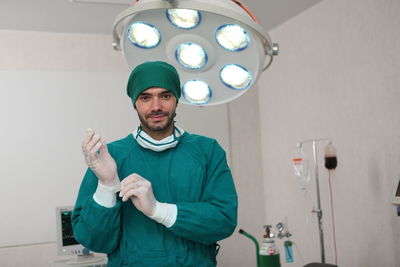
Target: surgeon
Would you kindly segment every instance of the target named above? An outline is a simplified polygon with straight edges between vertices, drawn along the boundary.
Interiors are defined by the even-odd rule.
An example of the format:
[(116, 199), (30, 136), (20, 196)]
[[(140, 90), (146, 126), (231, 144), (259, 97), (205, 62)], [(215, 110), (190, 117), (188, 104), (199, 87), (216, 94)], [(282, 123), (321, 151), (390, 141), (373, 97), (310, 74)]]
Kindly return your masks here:
[(164, 62), (156, 61), (141, 64), (132, 71), (127, 84), (127, 92), (139, 117), (140, 125), (126, 137), (108, 144), (94, 130), (89, 129), (86, 137), (82, 143), (82, 149), (88, 168), (81, 184), (72, 219), (74, 236), (83, 245), (93, 251), (108, 254), (108, 266), (114, 267), (121, 266), (172, 267), (183, 266), (204, 267), (217, 266), (216, 256), (219, 248), (217, 242), (230, 236), (237, 225), (237, 195), (231, 173), (226, 160), (226, 154), (216, 140), (206, 137), (189, 133), (175, 125), (174, 118), (181, 91), (178, 73), (174, 67)]

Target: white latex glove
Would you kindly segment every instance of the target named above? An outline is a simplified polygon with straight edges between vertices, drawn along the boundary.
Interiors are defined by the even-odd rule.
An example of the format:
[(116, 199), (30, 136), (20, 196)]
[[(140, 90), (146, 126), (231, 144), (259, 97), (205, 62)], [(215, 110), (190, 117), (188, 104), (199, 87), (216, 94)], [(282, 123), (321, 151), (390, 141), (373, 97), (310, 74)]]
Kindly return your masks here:
[(130, 199), (135, 207), (144, 214), (149, 217), (153, 216), (157, 203), (157, 201), (154, 196), (151, 183), (146, 179), (135, 173), (126, 177), (125, 179), (121, 181), (121, 190), (118, 196), (122, 197), (122, 201), (126, 201)]
[(82, 149), (86, 163), (88, 166), (95, 174), (98, 178), (101, 184), (106, 185), (113, 185), (119, 181), (117, 171), (116, 163), (110, 154), (105, 143), (98, 134), (95, 134), (94, 130), (88, 129), (86, 137), (82, 143)]

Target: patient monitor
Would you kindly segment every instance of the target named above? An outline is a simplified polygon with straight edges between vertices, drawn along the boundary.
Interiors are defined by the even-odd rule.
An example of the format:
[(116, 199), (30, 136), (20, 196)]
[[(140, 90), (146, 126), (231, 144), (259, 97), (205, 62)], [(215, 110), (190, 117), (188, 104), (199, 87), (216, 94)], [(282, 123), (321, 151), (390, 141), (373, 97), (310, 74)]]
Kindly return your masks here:
[(63, 206), (61, 207), (56, 207), (56, 217), (57, 251), (59, 256), (72, 255), (69, 259), (56, 262), (55, 266), (102, 266), (99, 265), (107, 262), (106, 256), (94, 256), (90, 251), (90, 250), (81, 245), (73, 236), (72, 221), (73, 206)]

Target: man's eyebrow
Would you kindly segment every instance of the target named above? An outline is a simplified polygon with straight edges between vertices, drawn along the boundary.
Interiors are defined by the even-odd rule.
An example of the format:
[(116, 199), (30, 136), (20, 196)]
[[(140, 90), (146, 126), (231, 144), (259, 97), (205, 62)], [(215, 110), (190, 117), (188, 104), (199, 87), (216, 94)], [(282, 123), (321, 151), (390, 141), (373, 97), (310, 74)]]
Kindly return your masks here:
[(143, 92), (141, 93), (139, 94), (141, 95), (152, 95), (149, 93)]
[[(141, 96), (152, 96), (153, 94), (146, 92), (142, 92), (138, 95)], [(159, 93), (158, 95), (161, 95), (172, 94), (170, 91), (166, 90), (164, 91)]]

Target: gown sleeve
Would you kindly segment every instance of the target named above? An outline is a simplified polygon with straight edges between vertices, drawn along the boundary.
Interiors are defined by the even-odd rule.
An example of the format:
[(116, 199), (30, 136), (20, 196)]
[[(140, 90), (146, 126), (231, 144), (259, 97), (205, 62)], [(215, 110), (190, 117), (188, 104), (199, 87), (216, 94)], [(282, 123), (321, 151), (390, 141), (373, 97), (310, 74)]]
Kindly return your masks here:
[(233, 233), (237, 224), (237, 205), (238, 207), (237, 195), (230, 169), (227, 164), (225, 152), (215, 140), (208, 156), (207, 173), (207, 180), (201, 202), (190, 203), (186, 202), (182, 203), (177, 203), (177, 218), (175, 223), (168, 229), (176, 235), (189, 240), (201, 243), (206, 245), (210, 245), (218, 241), (228, 237)]
[(72, 219), (73, 233), (76, 240), (84, 246), (92, 251), (104, 253), (110, 253), (118, 246), (120, 235), (121, 202), (117, 200), (117, 204), (111, 208), (107, 208), (100, 205), (94, 201), (93, 196), (96, 190), (98, 182), (98, 179), (92, 171), (89, 168), (86, 172), (79, 190), (78, 197), (74, 209)]

